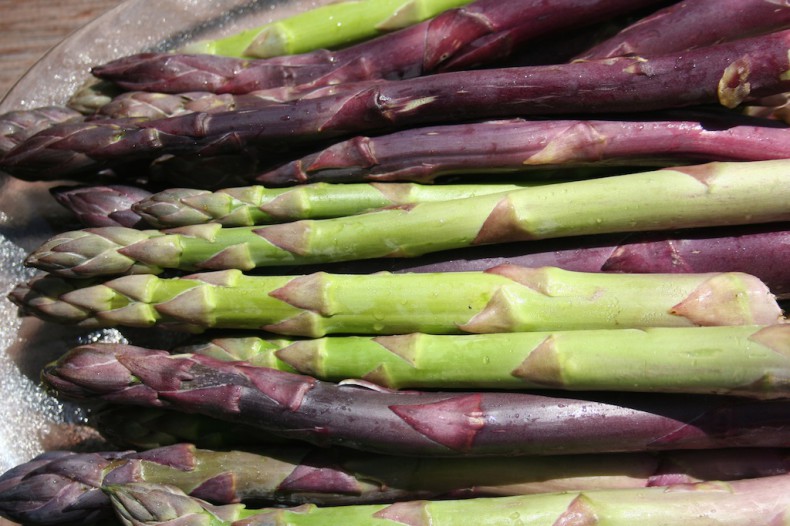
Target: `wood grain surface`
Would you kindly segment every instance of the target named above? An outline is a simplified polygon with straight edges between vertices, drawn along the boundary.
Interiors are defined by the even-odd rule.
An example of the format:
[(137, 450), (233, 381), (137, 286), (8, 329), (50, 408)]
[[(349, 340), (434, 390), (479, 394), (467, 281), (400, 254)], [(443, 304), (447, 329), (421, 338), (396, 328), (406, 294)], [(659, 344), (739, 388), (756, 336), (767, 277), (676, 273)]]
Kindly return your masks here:
[(16, 81), (38, 60), (51, 48), (75, 30), (119, 4), (122, 0), (0, 0), (0, 99), (11, 89)]

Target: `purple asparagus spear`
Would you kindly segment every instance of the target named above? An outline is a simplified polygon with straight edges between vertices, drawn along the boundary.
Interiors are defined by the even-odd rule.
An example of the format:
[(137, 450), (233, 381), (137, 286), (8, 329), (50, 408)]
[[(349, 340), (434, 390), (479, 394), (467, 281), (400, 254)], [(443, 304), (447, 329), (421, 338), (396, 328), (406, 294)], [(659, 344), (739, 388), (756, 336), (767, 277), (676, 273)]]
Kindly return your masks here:
[(253, 425), (283, 436), (324, 445), (336, 445), (389, 454), (450, 456), (470, 456), (592, 453), (728, 447), (770, 447), (790, 445), (790, 400), (754, 401), (739, 398), (682, 396), (638, 396), (622, 393), (601, 394), (594, 397), (494, 392), (429, 392), (372, 390), (362, 386), (322, 382), (313, 378), (237, 362), (223, 362), (199, 355), (171, 355), (166, 352), (112, 344), (79, 346), (45, 369), (42, 377), (48, 387), (66, 398), (107, 400), (117, 403), (167, 407)]
[(784, 125), (760, 119), (743, 119), (736, 115), (703, 117), (698, 120), (691, 114), (676, 120), (644, 117), (639, 120), (556, 120), (531, 121), (516, 119), (414, 128), (379, 136), (357, 136), (260, 174), (254, 180), (259, 183), (278, 186), (314, 182), (404, 181), (431, 182), (441, 176), (473, 173), (499, 175), (539, 168), (570, 167), (592, 164), (635, 166), (665, 165), (704, 160), (739, 161), (790, 158), (790, 130)]
[(584, 60), (597, 59), (627, 55), (653, 56), (675, 51), (682, 51), (712, 44), (781, 30), (790, 27), (790, 4), (784, 1), (768, 0), (684, 0), (656, 12), (625, 28), (617, 34), (592, 47), (575, 58)]
[(409, 80), (376, 82), (351, 94), (312, 98), (241, 112), (200, 113), (143, 122), (95, 122), (76, 126), (59, 126), (40, 133), (11, 151), (0, 163), (5, 171), (22, 178), (55, 178), (138, 159), (153, 159), (165, 154), (194, 154), (211, 155), (234, 153), (252, 147), (280, 150), (286, 145), (328, 139), (347, 134), (432, 123), (443, 123), (526, 114), (549, 115), (583, 113), (638, 112), (709, 103), (733, 107), (751, 97), (760, 97), (790, 90), (789, 66), (790, 31), (703, 48), (687, 53), (644, 59), (627, 57), (559, 65), (444, 73)]
[(127, 89), (173, 93), (202, 90), (224, 93), (245, 93), (250, 91), (285, 86), (307, 85), (315, 87), (344, 82), (379, 78), (398, 79), (416, 77), (436, 70), (467, 44), (481, 37), (516, 28), (521, 41), (545, 35), (554, 31), (588, 25), (615, 15), (657, 3), (657, 0), (558, 0), (548, 3), (543, 0), (479, 0), (464, 7), (446, 11), (429, 20), (335, 52), (324, 50), (298, 55), (258, 60), (248, 60), (206, 55), (183, 55), (148, 53), (125, 57), (93, 69), (93, 73), (100, 78), (113, 81)]

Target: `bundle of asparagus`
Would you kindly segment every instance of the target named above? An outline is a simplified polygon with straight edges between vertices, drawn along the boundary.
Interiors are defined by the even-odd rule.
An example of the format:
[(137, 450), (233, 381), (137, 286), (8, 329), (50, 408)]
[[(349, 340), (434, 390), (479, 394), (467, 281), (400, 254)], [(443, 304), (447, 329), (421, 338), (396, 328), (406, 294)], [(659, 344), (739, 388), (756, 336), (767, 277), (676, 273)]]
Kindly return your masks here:
[[(30, 254), (25, 262), (46, 272), (10, 292), (21, 314), (82, 329), (119, 328), (127, 341), (80, 344), (42, 370), (43, 386), (55, 397), (84, 406), (109, 445), (100, 452), (50, 451), (0, 476), (0, 515), (28, 524), (88, 524), (115, 518), (123, 524), (465, 524), (478, 515), (496, 524), (634, 523), (745, 524), (779, 521), (786, 513), (790, 331), (777, 298), (789, 298), (790, 130), (778, 120), (745, 116), (743, 107), (788, 92), (790, 8), (765, 0), (616, 1), (418, 2), (366, 0), (390, 11), (365, 11), (379, 18), (326, 47), (257, 60), (209, 55), (265, 53), (319, 11), (186, 51), (125, 57), (93, 69), (122, 93), (90, 115), (43, 112), (51, 126), (29, 118), (29, 131), (3, 133), (11, 141), (0, 167), (18, 178), (38, 181), (73, 177), (81, 186), (51, 190), (88, 228), (58, 233)], [(584, 45), (570, 62), (498, 67), (527, 44), (571, 28), (599, 35), (600, 22), (623, 30), (606, 40)], [(131, 329), (203, 332), (180, 346), (139, 345)], [(329, 16), (361, 13), (359, 6), (333, 2)], [(173, 189), (167, 178), (187, 174), (194, 187)]]

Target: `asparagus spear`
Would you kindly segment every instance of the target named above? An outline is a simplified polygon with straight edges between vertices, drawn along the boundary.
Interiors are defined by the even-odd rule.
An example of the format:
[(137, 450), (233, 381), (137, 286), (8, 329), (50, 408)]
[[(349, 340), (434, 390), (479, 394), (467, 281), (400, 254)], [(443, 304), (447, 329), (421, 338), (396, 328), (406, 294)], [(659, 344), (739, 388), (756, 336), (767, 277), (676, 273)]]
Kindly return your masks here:
[(92, 523), (99, 515), (112, 513), (110, 501), (102, 492), (103, 486), (141, 482), (168, 484), (194, 496), (219, 504), (241, 501), (261, 503), (338, 505), (391, 502), (422, 498), (461, 498), (531, 494), (562, 490), (571, 491), (646, 487), (699, 481), (704, 479), (733, 480), (786, 473), (790, 466), (785, 449), (754, 449), (663, 452), (659, 454), (632, 453), (546, 457), (498, 457), (471, 459), (404, 458), (298, 445), (257, 453), (205, 451), (185, 443), (144, 453), (116, 452), (82, 454), (72, 453), (46, 453), (0, 476), (0, 515), (15, 521), (30, 524)]
[(780, 30), (790, 27), (790, 5), (772, 0), (685, 0), (673, 4), (654, 13), (625, 28), (617, 34), (599, 43), (575, 58), (582, 60), (598, 59), (626, 55), (649, 56), (690, 49), (711, 44)]
[(468, 4), (472, 0), (348, 0), (340, 2), (333, 2), (259, 27), (248, 29), (220, 39), (199, 41), (189, 44), (179, 51), (185, 53), (204, 53), (227, 56), (267, 58), (276, 56), (306, 53), (317, 49), (336, 48), (344, 46), (385, 33), (413, 25), (435, 16), (444, 11)]
[(329, 381), (361, 379), (391, 388), (494, 389), (545, 389), (726, 394), (764, 399), (788, 397), (790, 372), (790, 325), (781, 324), (765, 327), (706, 327), (592, 330), (471, 335), (437, 335), (417, 334), (373, 337), (339, 336), (316, 339), (259, 341), (257, 337), (221, 338), (181, 350), (226, 359), (244, 360), (254, 365), (293, 371)]
[(138, 187), (123, 185), (104, 185), (100, 186), (72, 186), (54, 187), (50, 191), (54, 198), (63, 206), (75, 214), (82, 224), (89, 227), (120, 226), (135, 228), (144, 226), (145, 222), (140, 215), (130, 209), (133, 204), (151, 196), (151, 192)]
[(282, 436), (323, 445), (338, 445), (378, 453), (423, 456), (501, 456), (571, 454), (736, 447), (784, 447), (790, 443), (790, 400), (755, 400), (719, 396), (610, 393), (571, 396), (505, 392), (447, 392), (383, 391), (319, 381), (311, 377), (235, 362), (226, 362), (199, 355), (177, 355), (129, 346), (101, 344), (77, 347), (43, 370), (44, 384), (58, 396), (78, 400), (101, 400), (148, 407), (164, 407), (250, 424)]
[(428, 202), (330, 219), (301, 221), (265, 226), (223, 228), (218, 224), (206, 224), (165, 231), (151, 230), (142, 231), (113, 227), (80, 230), (56, 235), (28, 256), (25, 264), (66, 277), (88, 277), (126, 273), (157, 273), (166, 268), (189, 270), (252, 269), (258, 267), (311, 264), (381, 257), (411, 257), (460, 247), (593, 234), (783, 221), (790, 219), (790, 210), (787, 206), (790, 176), (787, 160), (746, 163), (713, 163), (574, 182), (545, 185), (451, 201)]
[(215, 507), (186, 496), (177, 489), (152, 485), (114, 486), (108, 489), (115, 509), (123, 523), (149, 526), (176, 523), (251, 526), (305, 526), (326, 524), (400, 526), (404, 525), (459, 526), (469, 524), (470, 518), (479, 518), (487, 524), (516, 524), (528, 526), (553, 526), (563, 524), (603, 524), (615, 526), (683, 524), (689, 526), (759, 526), (782, 523), (788, 514), (790, 477), (781, 475), (733, 482), (704, 482), (659, 488), (548, 493), (528, 496), (439, 501), (411, 501), (392, 504), (348, 506), (321, 508), (311, 505), (288, 509), (251, 509), (230, 505)]
[(557, 65), (444, 73), (409, 80), (362, 83), (354, 93), (297, 100), (243, 112), (193, 113), (175, 117), (137, 122), (93, 122), (80, 125), (51, 127), (16, 147), (0, 163), (2, 169), (18, 177), (37, 179), (59, 177), (92, 170), (135, 159), (153, 159), (162, 155), (237, 153), (245, 148), (270, 146), (281, 152), (283, 145), (334, 138), (340, 135), (432, 123), (436, 124), (505, 116), (646, 111), (708, 103), (734, 107), (748, 98), (766, 96), (790, 90), (788, 55), (789, 31), (702, 48), (679, 55), (666, 55), (649, 59), (628, 57)]
[(531, 121), (516, 119), (414, 128), (379, 136), (357, 136), (259, 174), (255, 179), (262, 184), (277, 185), (322, 181), (342, 182), (375, 181), (407, 181), (430, 182), (442, 176), (459, 174), (518, 173), (538, 167), (574, 166), (595, 163), (610, 165), (662, 165), (691, 161), (742, 161), (786, 158), (790, 156), (787, 127), (780, 125), (767, 125), (762, 119), (722, 122), (717, 118), (694, 120), (691, 114), (683, 120), (655, 120), (645, 117), (635, 120), (563, 120)]
[(191, 443), (200, 448), (225, 450), (239, 448), (247, 450), (285, 443), (284, 439), (247, 425), (231, 424), (204, 416), (160, 409), (111, 405), (92, 412), (89, 416), (89, 424), (93, 427), (110, 443), (118, 447), (141, 450), (153, 449), (185, 442)]
[(213, 193), (205, 190), (174, 188), (157, 193), (140, 200), (132, 205), (134, 211), (145, 219), (148, 224), (157, 228), (165, 228), (210, 223), (219, 223), (226, 227), (259, 225), (285, 222), (309, 218), (328, 218), (352, 215), (380, 208), (415, 204), (421, 202), (443, 201), (504, 192), (525, 188), (526, 184), (468, 184), (432, 186), (405, 183), (401, 184), (366, 183), (343, 185), (331, 185), (324, 182), (290, 188), (270, 188), (258, 186), (228, 188)]
[(173, 93), (201, 90), (231, 93), (244, 93), (255, 90), (283, 86), (308, 85), (316, 87), (342, 82), (380, 78), (410, 78), (434, 71), (458, 50), (482, 36), (520, 26), (526, 26), (525, 32), (534, 38), (562, 29), (588, 25), (611, 16), (656, 3), (657, 0), (554, 0), (549, 7), (543, 0), (478, 0), (466, 6), (446, 11), (429, 20), (335, 52), (323, 50), (297, 55), (256, 60), (236, 59), (211, 55), (176, 55), (168, 53), (144, 53), (121, 58), (93, 69), (94, 76), (114, 82), (128, 90), (157, 91)]
[(48, 274), (16, 287), (9, 297), (25, 312), (47, 320), (93, 328), (120, 326), (146, 327), (161, 326), (177, 330), (199, 332), (208, 328), (256, 329), (284, 335), (317, 337), (339, 333), (362, 334), (401, 334), (415, 332), (442, 334), (540, 331), (659, 326), (730, 325), (769, 325), (781, 320), (781, 312), (774, 298), (761, 281), (747, 274), (583, 274), (552, 268), (532, 269), (506, 265), (483, 272), (432, 274), (397, 274), (347, 275), (319, 273), (296, 276), (247, 276), (237, 270), (213, 272), (182, 278), (162, 279), (152, 275), (126, 276), (96, 285), (64, 280)]

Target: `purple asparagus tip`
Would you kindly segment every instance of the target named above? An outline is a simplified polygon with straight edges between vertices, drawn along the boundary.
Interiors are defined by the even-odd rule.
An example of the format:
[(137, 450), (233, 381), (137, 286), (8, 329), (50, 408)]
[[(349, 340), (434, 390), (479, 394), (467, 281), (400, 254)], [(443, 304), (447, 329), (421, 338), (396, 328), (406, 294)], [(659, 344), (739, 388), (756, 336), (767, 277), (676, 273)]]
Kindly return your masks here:
[(152, 194), (144, 189), (126, 185), (100, 185), (98, 186), (72, 186), (56, 187), (51, 190), (53, 197), (63, 206), (71, 211), (85, 227), (121, 226), (133, 228), (145, 227), (146, 223), (141, 216), (131, 210), (131, 205), (148, 197)]

